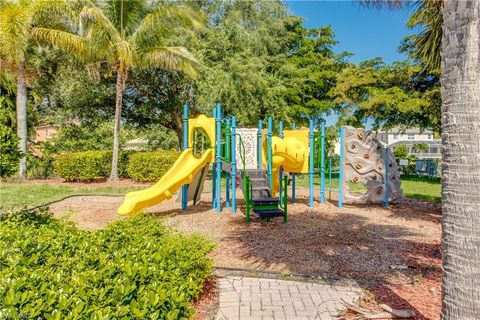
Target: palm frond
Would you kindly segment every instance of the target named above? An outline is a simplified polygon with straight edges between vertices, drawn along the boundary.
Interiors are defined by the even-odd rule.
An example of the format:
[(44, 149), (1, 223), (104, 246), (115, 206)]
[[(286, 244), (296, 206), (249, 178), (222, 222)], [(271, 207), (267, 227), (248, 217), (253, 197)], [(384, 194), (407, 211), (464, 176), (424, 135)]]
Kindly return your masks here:
[(410, 50), (410, 54), (417, 60), (422, 62), (426, 69), (435, 72), (440, 71), (441, 59), (441, 49), (442, 31), (443, 19), (442, 8), (443, 2), (438, 0), (422, 0), (419, 4), (417, 9), (410, 18), (407, 23), (407, 27), (414, 28), (420, 26), (424, 29), (418, 34), (414, 35), (409, 38), (409, 46), (414, 50)]
[(11, 62), (18, 63), (24, 60), (25, 53), (27, 49), (30, 38), (30, 29), (32, 18), (31, 12), (26, 5), (24, 6), (18, 3), (8, 2), (4, 2), (1, 7), (0, 14), (0, 55), (11, 61)]
[(95, 53), (89, 45), (87, 39), (75, 34), (65, 31), (45, 28), (39, 27), (33, 27), (31, 32), (33, 37), (42, 45), (47, 46), (52, 45), (63, 49), (72, 54), (78, 58), (82, 60), (88, 60), (88, 58), (95, 56)]
[(141, 67), (158, 67), (166, 69), (171, 69), (178, 70), (194, 78), (198, 73), (198, 69), (200, 65), (199, 61), (184, 47), (170, 47), (165, 46), (161, 47), (157, 47), (144, 52), (140, 56), (141, 59), (140, 64)]
[(78, 15), (72, 7), (64, 0), (44, 0), (40, 1), (36, 1), (32, 2), (31, 7), (33, 14), (34, 20), (34, 24), (38, 25), (39, 24), (43, 26), (50, 25), (58, 21), (66, 25), (69, 24), (70, 29), (71, 28), (78, 25)]
[(159, 7), (145, 17), (131, 37), (132, 43), (136, 44), (137, 47), (152, 46), (158, 45), (158, 42), (167, 37), (172, 35), (175, 31), (196, 30), (202, 30), (206, 24), (206, 17), (203, 12), (191, 7), (187, 6), (168, 5)]
[(147, 5), (147, 1), (143, 0), (106, 0), (105, 5), (102, 9), (115, 27), (118, 30), (122, 33), (122, 32), (127, 36), (131, 34), (139, 24), (147, 12), (148, 7)]
[(101, 9), (97, 7), (93, 7), (85, 6), (82, 10), (80, 14), (81, 24), (80, 32), (88, 39), (94, 38), (94, 40), (99, 41), (104, 41), (114, 43), (118, 43), (122, 41), (121, 37), (118, 31), (113, 24), (105, 15)]

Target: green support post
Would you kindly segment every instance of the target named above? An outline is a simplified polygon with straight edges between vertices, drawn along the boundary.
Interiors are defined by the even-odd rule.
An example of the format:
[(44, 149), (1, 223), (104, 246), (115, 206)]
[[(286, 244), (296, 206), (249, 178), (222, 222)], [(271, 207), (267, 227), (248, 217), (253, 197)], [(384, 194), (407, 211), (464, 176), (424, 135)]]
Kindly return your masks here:
[(250, 202), (250, 180), (247, 176), (244, 180), (245, 180), (245, 186), (246, 192), (244, 193), (246, 205), (246, 222), (249, 223), (250, 223), (250, 209), (251, 211)]
[(287, 215), (288, 197), (287, 187), (288, 185), (288, 178), (286, 175), (283, 179), (284, 188), (283, 189), (283, 203), (284, 209), (283, 207), (284, 213), (284, 218), (283, 223), (286, 224), (287, 222)]

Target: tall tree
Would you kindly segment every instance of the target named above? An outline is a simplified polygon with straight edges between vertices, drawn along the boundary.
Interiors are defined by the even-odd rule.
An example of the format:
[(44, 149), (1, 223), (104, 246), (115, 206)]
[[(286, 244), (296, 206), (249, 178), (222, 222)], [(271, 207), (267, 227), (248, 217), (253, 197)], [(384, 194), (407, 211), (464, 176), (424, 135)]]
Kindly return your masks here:
[(10, 1), (0, 1), (0, 67), (4, 70), (8, 70), (14, 76), (16, 83), (16, 122), (17, 134), (19, 138), (18, 146), (23, 155), (20, 159), (19, 174), (20, 178), (25, 179), (27, 166), (26, 157), (28, 132), (27, 127), (27, 87), (30, 79), (28, 57), (31, 50), (35, 45), (35, 33), (39, 25), (44, 25), (43, 29), (52, 31), (56, 28), (60, 26), (58, 16), (69, 12), (68, 7), (61, 1)]
[(421, 66), (413, 65), (408, 62), (397, 62), (387, 66), (380, 58), (360, 63), (359, 65), (351, 64), (340, 72), (336, 79), (336, 86), (331, 89), (329, 93), (339, 109), (352, 125), (361, 125), (368, 118), (373, 119), (375, 127), (382, 127), (387, 128), (399, 125), (408, 126), (417, 126), (423, 128), (432, 128), (435, 132), (440, 132), (440, 92), (437, 77), (426, 74)]
[(149, 0), (111, 0), (105, 2), (101, 8), (96, 6), (87, 6), (82, 9), (80, 15), (82, 29), (79, 37), (66, 39), (61, 33), (48, 30), (41, 30), (37, 32), (38, 38), (69, 50), (83, 59), (95, 61), (106, 61), (116, 73), (116, 91), (114, 135), (112, 164), (110, 180), (114, 181), (118, 179), (119, 134), (120, 130), (123, 98), (127, 77), (132, 69), (158, 67), (169, 69), (178, 69), (191, 76), (197, 75), (198, 60), (184, 47), (171, 45), (173, 35), (185, 33), (204, 28), (204, 17), (202, 13), (188, 6), (180, 6), (168, 3), (159, 3), (153, 9)]
[(301, 123), (305, 121), (305, 116), (315, 116), (330, 112), (335, 106), (335, 102), (330, 97), (329, 92), (335, 85), (340, 71), (348, 65), (345, 60), (350, 54), (346, 53), (338, 54), (334, 54), (333, 47), (337, 42), (334, 38), (333, 30), (329, 27), (309, 30), (301, 26), (295, 26), (296, 31), (299, 35), (298, 40), (293, 42), (294, 46), (290, 51), (288, 60), (296, 69), (294, 75), (296, 80), (287, 90), (287, 100), (289, 104), (289, 108), (288, 112), (292, 118)]
[(478, 319), (480, 312), (480, 194), (477, 189), (480, 184), (480, 25), (480, 0), (462, 1), (444, 1), (443, 16), (442, 61), (442, 125), (443, 129), (442, 138), (444, 147), (442, 173), (442, 232), (443, 271), (442, 284), (442, 319)]
[(222, 1), (218, 0), (206, 5), (210, 18), (210, 26), (206, 31), (203, 41), (198, 49), (199, 55), (204, 63), (204, 69), (196, 82), (195, 101), (196, 105), (200, 111), (209, 112), (217, 101), (222, 103), (226, 112), (234, 112), (242, 125), (250, 125), (255, 123), (256, 119), (269, 115), (280, 118), (287, 118), (286, 110), (288, 106), (285, 100), (285, 95), (290, 82), (294, 79), (292, 71), (293, 67), (287, 60), (288, 51), (291, 46), (292, 37), (296, 36), (295, 32), (289, 29), (289, 25), (296, 23), (299, 19), (288, 14), (285, 4), (279, 1)]

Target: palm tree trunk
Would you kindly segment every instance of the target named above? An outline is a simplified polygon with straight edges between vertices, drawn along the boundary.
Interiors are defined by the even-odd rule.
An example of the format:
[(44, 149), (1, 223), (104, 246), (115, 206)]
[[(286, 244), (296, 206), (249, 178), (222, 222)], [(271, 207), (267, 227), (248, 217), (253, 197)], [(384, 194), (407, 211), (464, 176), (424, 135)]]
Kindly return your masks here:
[(119, 177), (118, 176), (119, 137), (120, 135), (121, 114), (122, 108), (123, 96), (125, 88), (125, 83), (128, 73), (128, 71), (120, 67), (117, 72), (116, 95), (115, 117), (114, 124), (113, 154), (112, 155), (112, 164), (110, 177), (110, 181), (117, 181)]
[(27, 140), (27, 90), (24, 77), (25, 77), (25, 62), (20, 62), (18, 72), (17, 89), (16, 104), (17, 126), (17, 134), (19, 138), (18, 148), (23, 154), (20, 160), (19, 167), (19, 176), (22, 180), (26, 178), (27, 163), (26, 162)]
[(480, 0), (466, 1), (449, 0), (444, 2), (444, 17), (442, 47), (442, 134), (443, 146), (442, 211), (443, 215), (442, 226), (443, 276), (442, 279), (442, 319), (478, 319), (480, 313), (480, 133)]

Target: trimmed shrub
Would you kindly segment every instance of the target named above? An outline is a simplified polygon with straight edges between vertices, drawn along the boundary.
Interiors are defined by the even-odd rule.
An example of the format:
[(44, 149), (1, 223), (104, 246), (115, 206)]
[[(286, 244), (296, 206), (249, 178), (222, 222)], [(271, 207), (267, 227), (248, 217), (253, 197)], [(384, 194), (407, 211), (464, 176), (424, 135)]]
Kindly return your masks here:
[(141, 152), (133, 154), (129, 157), (128, 166), (127, 168), (128, 176), (136, 181), (145, 182), (157, 181), (159, 179), (170, 169), (181, 153), (177, 151), (157, 151), (155, 152)]
[(85, 181), (108, 177), (109, 173), (109, 168), (111, 168), (111, 151), (84, 151), (86, 152), (67, 153), (58, 155), (54, 161), (54, 167), (56, 175), (68, 181)]
[(194, 311), (189, 303), (201, 292), (205, 279), (211, 275), (213, 261), (206, 257), (213, 247), (211, 242), (197, 235), (185, 235), (164, 227), (161, 219), (140, 215), (114, 223), (106, 229), (95, 232), (82, 231), (73, 226), (54, 219), (47, 213), (22, 212), (0, 216), (0, 316), (5, 319), (173, 319), (192, 318)]
[[(86, 152), (64, 153), (56, 156), (53, 164), (54, 164), (55, 175), (68, 181), (89, 181), (109, 177), (111, 169), (112, 153), (111, 151), (84, 151)], [(126, 171), (129, 153), (125, 152), (119, 153), (119, 173), (120, 177), (128, 177), (127, 170)]]

